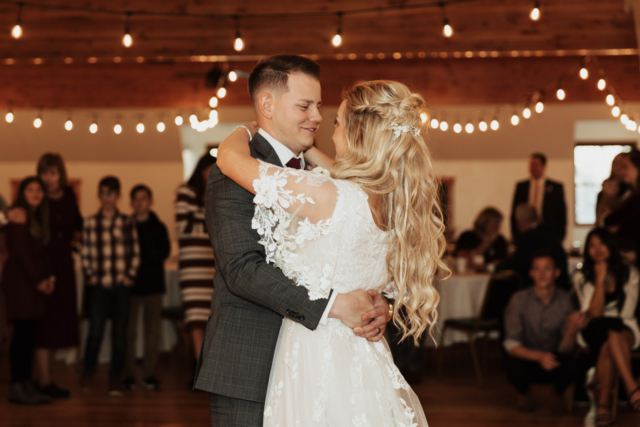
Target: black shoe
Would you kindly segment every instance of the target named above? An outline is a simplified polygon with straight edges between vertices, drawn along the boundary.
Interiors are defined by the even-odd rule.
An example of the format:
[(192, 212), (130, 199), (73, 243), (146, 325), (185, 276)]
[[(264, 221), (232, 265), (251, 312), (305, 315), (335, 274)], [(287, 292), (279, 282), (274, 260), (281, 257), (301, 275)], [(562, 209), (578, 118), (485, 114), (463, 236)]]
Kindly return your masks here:
[(21, 382), (11, 383), (8, 399), (9, 402), (17, 404), (28, 405), (38, 405), (51, 403), (51, 398), (39, 392), (31, 381), (25, 381)]
[(54, 399), (68, 399), (70, 396), (70, 391), (62, 388), (53, 382), (50, 383), (50, 384), (44, 387), (40, 387), (40, 392)]
[(136, 382), (135, 378), (131, 377), (126, 377), (123, 381), (123, 389), (126, 391), (131, 391), (136, 390)]
[(154, 376), (150, 376), (143, 379), (143, 384), (146, 389), (151, 390), (160, 390), (161, 388), (161, 384), (159, 380)]

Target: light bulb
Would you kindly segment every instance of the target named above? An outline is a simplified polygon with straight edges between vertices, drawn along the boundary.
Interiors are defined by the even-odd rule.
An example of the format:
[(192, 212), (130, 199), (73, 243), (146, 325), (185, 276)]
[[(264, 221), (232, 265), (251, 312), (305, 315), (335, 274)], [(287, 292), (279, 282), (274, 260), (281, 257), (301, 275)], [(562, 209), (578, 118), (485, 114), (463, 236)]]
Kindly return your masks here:
[(486, 122), (487, 121), (481, 120), (478, 125), (479, 130), (482, 132), (483, 132), (487, 131), (488, 127), (488, 126)]
[(431, 119), (430, 124), (431, 128), (436, 129), (439, 127), (439, 121), (435, 117)]
[(494, 129), (494, 131), (499, 129), (499, 123), (497, 119), (493, 119), (491, 122), (490, 126), (493, 131)]
[(89, 129), (90, 131), (90, 133), (95, 134), (97, 132), (98, 128), (97, 122), (96, 124), (95, 122), (91, 124)]
[(238, 81), (237, 80), (238, 76), (236, 72), (234, 71), (230, 71), (228, 75), (229, 80), (232, 82)]
[(218, 118), (218, 114), (217, 110), (211, 110), (209, 114), (209, 120), (215, 120), (217, 123)]
[(579, 74), (581, 78), (581, 79), (585, 80), (588, 79), (589, 75), (589, 74), (588, 70), (584, 67), (583, 66), (580, 70)]
[(12, 123), (14, 119), (14, 114), (10, 111), (6, 113), (5, 119), (7, 123)]
[(626, 124), (626, 128), (631, 131), (636, 131), (638, 127), (636, 122), (633, 120), (628, 120)]
[(622, 124), (626, 124), (629, 120), (629, 118), (626, 113), (625, 115), (624, 113), (620, 115), (620, 120)]
[(559, 88), (557, 91), (556, 96), (557, 94), (557, 99), (561, 101), (565, 99), (566, 95), (565, 91), (563, 89)]
[(42, 125), (42, 119), (39, 117), (35, 119), (33, 124), (35, 128), (39, 129)]
[(459, 123), (455, 123), (453, 127), (454, 132), (456, 133), (460, 133), (462, 130), (462, 125)]
[(511, 123), (513, 126), (517, 126), (519, 124), (520, 120), (518, 115), (517, 114), (513, 114), (511, 118)]
[(537, 21), (539, 20), (541, 16), (539, 2), (536, 2), (533, 9), (531, 10), (530, 15), (530, 19), (533, 21)]
[(127, 31), (123, 37), (123, 45), (128, 48), (132, 46), (133, 42), (132, 36), (131, 36)]
[(615, 99), (613, 95), (612, 94), (608, 94), (606, 98), (606, 103), (611, 106), (613, 106), (615, 103)]
[(538, 113), (542, 113), (544, 109), (544, 105), (543, 102), (539, 101), (536, 103), (535, 110)]
[(120, 133), (121, 135), (122, 130), (122, 126), (120, 124), (116, 124), (114, 127), (114, 133), (119, 135)]
[(71, 119), (68, 119), (65, 123), (65, 125), (64, 126), (67, 131), (69, 131), (73, 129), (73, 123)]
[(531, 116), (531, 111), (529, 107), (525, 107), (522, 114), (525, 119), (529, 119)]
[(472, 123), (467, 123), (465, 127), (465, 131), (470, 134), (473, 133), (474, 129), (474, 127)]
[(198, 119), (196, 115), (194, 114), (192, 114), (191, 116), (190, 114), (189, 121), (191, 124), (198, 123)]
[(444, 23), (443, 31), (443, 35), (448, 38), (452, 37), (453, 33), (453, 29), (449, 23), (449, 22), (448, 18), (445, 18)]
[(428, 118), (427, 114), (425, 113), (421, 113), (420, 115), (421, 121), (423, 124), (427, 122)]
[(604, 79), (600, 79), (597, 84), (597, 88), (602, 91), (603, 90), (606, 88), (606, 81)]
[(164, 132), (165, 128), (165, 124), (161, 121), (159, 123), (158, 121), (157, 128), (158, 132)]
[(448, 124), (445, 120), (441, 121), (439, 126), (440, 130), (445, 131), (449, 130), (448, 129)]
[(183, 124), (183, 120), (182, 116), (178, 115), (175, 118), (175, 123), (177, 126), (181, 126)]
[(18, 23), (15, 24), (11, 31), (11, 34), (14, 39), (20, 39), (22, 36), (23, 32), (20, 24)]
[(218, 105), (219, 101), (217, 97), (215, 96), (214, 96), (210, 99), (209, 104), (209, 106), (212, 108), (216, 108)]
[(226, 96), (227, 90), (226, 92), (226, 88), (222, 87), (220, 88), (219, 88), (217, 92), (217, 96), (218, 98), (222, 99)]
[(620, 114), (620, 108), (618, 106), (614, 106), (611, 111), (611, 112), (614, 117), (618, 117)]
[(137, 124), (136, 129), (138, 133), (143, 133), (145, 129), (145, 127), (143, 123), (141, 122)]
[(341, 46), (342, 42), (342, 38), (340, 34), (338, 33), (334, 35), (334, 36), (332, 39), (332, 44), (334, 47), (338, 47)]
[(239, 34), (238, 32), (234, 42), (234, 50), (238, 51), (239, 52), (243, 50), (244, 48), (244, 44), (243, 40), (240, 36), (240, 32)]
[(210, 155), (213, 157), (217, 157), (218, 149), (219, 148), (212, 148), (210, 151)]

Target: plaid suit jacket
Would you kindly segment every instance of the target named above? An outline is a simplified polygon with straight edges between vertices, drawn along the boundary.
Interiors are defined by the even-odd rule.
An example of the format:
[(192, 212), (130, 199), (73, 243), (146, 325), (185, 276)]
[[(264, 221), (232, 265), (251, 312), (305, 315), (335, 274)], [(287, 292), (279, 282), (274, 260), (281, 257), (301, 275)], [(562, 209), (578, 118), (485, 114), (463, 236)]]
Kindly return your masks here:
[[(312, 330), (316, 328), (328, 303), (328, 299), (310, 301), (306, 288), (297, 286), (276, 267), (266, 263), (264, 247), (258, 243), (260, 235), (250, 227), (254, 212), (253, 195), (222, 174), (218, 167), (214, 166), (208, 179), (206, 197), (206, 221), (218, 268), (214, 277), (214, 292), (204, 341), (196, 369), (195, 388), (224, 396), (263, 403), (266, 397), (269, 376), (276, 344), (283, 317), (289, 318)], [(257, 133), (250, 143), (252, 157), (277, 165), (282, 166), (277, 155), (269, 143)]]

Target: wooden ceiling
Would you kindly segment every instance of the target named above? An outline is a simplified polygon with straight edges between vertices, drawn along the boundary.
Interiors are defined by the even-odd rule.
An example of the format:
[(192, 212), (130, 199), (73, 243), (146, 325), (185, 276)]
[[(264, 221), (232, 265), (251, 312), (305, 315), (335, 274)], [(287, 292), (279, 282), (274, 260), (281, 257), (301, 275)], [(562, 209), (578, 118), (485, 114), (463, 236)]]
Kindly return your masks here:
[[(58, 10), (25, 6), (22, 12), (23, 38), (14, 41), (7, 33), (16, 21), (18, 6), (0, 0), (0, 28), (6, 29), (0, 39), (0, 106), (12, 100), (14, 107), (68, 108), (141, 107), (185, 108), (204, 107), (213, 91), (204, 87), (203, 74), (215, 65), (211, 61), (231, 61), (232, 67), (249, 72), (259, 57), (283, 52), (312, 55), (323, 66), (323, 94), (326, 103), (338, 103), (341, 89), (359, 79), (390, 78), (407, 82), (436, 104), (516, 103), (545, 85), (555, 85), (559, 75), (578, 68), (585, 54), (596, 54), (608, 79), (625, 101), (640, 101), (636, 33), (633, 16), (624, 0), (541, 0), (542, 18), (537, 23), (528, 19), (534, 0), (468, 0), (447, 5), (443, 10), (433, 2), (390, 0), (317, 0), (313, 2), (249, 0), (228, 2), (125, 0), (38, 0), (50, 5), (119, 11), (123, 14), (91, 13), (80, 10)], [(595, 79), (581, 81), (576, 77), (564, 79), (568, 95), (566, 102), (603, 100), (604, 95), (595, 88)], [(220, 105), (249, 105), (244, 80), (231, 84), (229, 94)], [(232, 49), (235, 29), (234, 13), (240, 16), (239, 25), (246, 47), (240, 54)], [(122, 45), (126, 10), (134, 13), (129, 22), (134, 43), (129, 50)], [(343, 45), (336, 49), (329, 43), (338, 26), (337, 12), (343, 12)], [(454, 29), (454, 36), (448, 40), (441, 35), (445, 12)], [(361, 8), (405, 7), (401, 10), (348, 14)], [(136, 12), (179, 13), (190, 17), (135, 15)], [(228, 17), (193, 17), (216, 14)], [(592, 77), (599, 72), (592, 62)], [(302, 16), (316, 12), (320, 16)]]

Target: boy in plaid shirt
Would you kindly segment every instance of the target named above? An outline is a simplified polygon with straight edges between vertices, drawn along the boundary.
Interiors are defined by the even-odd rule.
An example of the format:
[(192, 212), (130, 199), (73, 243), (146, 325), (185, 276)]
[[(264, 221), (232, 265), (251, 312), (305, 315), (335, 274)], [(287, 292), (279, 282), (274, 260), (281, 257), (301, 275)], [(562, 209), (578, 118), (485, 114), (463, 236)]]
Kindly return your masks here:
[(97, 214), (84, 220), (82, 249), (81, 254), (87, 294), (86, 298), (89, 317), (89, 331), (85, 348), (84, 369), (82, 376), (82, 387), (87, 390), (92, 381), (103, 336), (105, 323), (110, 313), (112, 320), (112, 350), (108, 394), (113, 397), (122, 395), (120, 376), (124, 365), (126, 350), (126, 335), (129, 309), (130, 289), (134, 282), (140, 260), (136, 228), (132, 219), (120, 213), (117, 208), (117, 203), (120, 197), (120, 183), (117, 177), (109, 176), (100, 180), (98, 196), (101, 206)]

